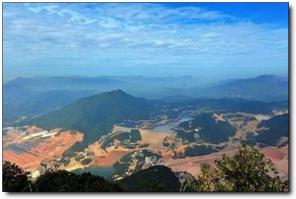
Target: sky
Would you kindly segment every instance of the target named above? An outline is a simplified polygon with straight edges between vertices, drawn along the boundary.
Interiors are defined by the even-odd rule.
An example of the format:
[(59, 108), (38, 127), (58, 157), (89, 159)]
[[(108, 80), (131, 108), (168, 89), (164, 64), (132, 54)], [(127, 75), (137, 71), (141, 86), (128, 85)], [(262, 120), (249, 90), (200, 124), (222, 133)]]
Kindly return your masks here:
[(3, 3), (3, 64), (4, 80), (8, 80), (18, 77), (45, 76), (68, 76), (72, 75), (87, 76), (131, 75), (154, 76), (182, 76), (187, 75), (212, 79), (222, 79), (248, 77), (264, 74), (272, 74), (287, 76), (288, 70), (288, 3), (283, 3)]

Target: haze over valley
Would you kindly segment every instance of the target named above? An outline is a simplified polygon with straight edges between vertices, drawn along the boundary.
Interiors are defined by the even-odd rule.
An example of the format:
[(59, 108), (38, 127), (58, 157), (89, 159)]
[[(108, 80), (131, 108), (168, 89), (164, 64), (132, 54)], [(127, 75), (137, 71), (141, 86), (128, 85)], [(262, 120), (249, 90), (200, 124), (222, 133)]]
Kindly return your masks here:
[[(4, 144), (4, 158), (33, 171), (34, 175), (38, 175), (48, 169), (65, 169), (76, 172), (89, 171), (100, 174), (112, 179), (117, 180), (154, 165), (165, 165), (176, 171), (186, 171), (195, 176), (200, 173), (200, 164), (205, 163), (213, 164), (214, 160), (225, 154), (232, 154), (243, 142), (257, 145), (270, 158), (274, 160), (280, 171), (281, 177), (286, 178), (288, 174), (287, 162), (288, 132), (288, 82), (283, 78), (272, 75), (264, 75), (253, 78), (231, 80), (203, 86), (193, 86), (197, 80), (189, 77), (169, 78), (123, 77), (99, 77), (95, 78), (77, 77), (55, 77), (19, 78), (7, 82), (4, 86)], [(273, 141), (268, 137), (272, 135)]]

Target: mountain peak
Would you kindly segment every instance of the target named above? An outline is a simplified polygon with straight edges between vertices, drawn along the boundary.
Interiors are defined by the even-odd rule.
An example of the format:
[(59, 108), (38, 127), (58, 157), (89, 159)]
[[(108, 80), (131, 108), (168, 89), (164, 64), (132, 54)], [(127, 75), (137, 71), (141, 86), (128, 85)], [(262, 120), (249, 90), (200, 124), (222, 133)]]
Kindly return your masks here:
[(133, 97), (122, 90), (121, 89), (117, 89), (115, 90), (104, 92), (100, 94), (97, 95), (101, 95), (104, 96), (117, 97)]
[(56, 128), (56, 127), (68, 129), (74, 129), (83, 132), (85, 136), (83, 143), (88, 144), (92, 141), (101, 138), (99, 137), (110, 132), (114, 124), (122, 122), (126, 119), (137, 120), (149, 119), (151, 114), (154, 113), (154, 107), (151, 102), (140, 98), (133, 97), (121, 90), (113, 90), (113, 91), (101, 93), (93, 96), (83, 98), (69, 105), (57, 110), (45, 114), (35, 118), (25, 123), (31, 125), (33, 124), (46, 129)]
[(117, 90), (113, 90), (107, 93), (113, 94), (124, 95), (129, 95), (127, 93), (120, 89), (115, 89)]
[(117, 101), (133, 99), (138, 99), (134, 97), (119, 89), (117, 89), (115, 90), (102, 92), (91, 96), (82, 98), (80, 101), (80, 102), (89, 101), (94, 101), (94, 102), (98, 101), (98, 100), (107, 102), (110, 101)]

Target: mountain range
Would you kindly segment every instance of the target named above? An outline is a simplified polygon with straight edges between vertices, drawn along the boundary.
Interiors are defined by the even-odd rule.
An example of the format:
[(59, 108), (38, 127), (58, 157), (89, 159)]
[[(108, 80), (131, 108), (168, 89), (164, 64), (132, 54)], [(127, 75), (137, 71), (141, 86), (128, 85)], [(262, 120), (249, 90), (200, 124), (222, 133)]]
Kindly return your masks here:
[[(187, 77), (165, 77), (161, 78), (137, 77), (48, 77), (22, 78), (18, 78), (5, 83), (3, 88), (4, 90), (3, 102), (4, 106), (4, 126), (10, 125), (17, 120), (24, 119), (22, 118), (31, 119), (58, 109), (75, 102), (81, 98), (118, 89), (121, 89), (134, 96), (149, 99), (155, 99), (171, 103), (190, 102), (197, 101), (197, 98), (202, 99), (221, 99), (225, 98), (232, 99), (239, 99), (239, 103), (245, 100), (258, 101), (257, 107), (263, 109), (262, 102), (281, 101), (288, 101), (288, 82), (286, 79), (272, 75), (262, 75), (254, 78), (222, 81), (204, 86), (193, 87), (198, 84), (197, 78)], [(245, 101), (245, 106), (249, 102)]]
[(221, 98), (225, 97), (230, 98), (240, 98), (252, 100), (267, 101), (283, 100), (288, 98), (288, 80), (274, 75), (262, 75), (254, 78), (233, 80), (218, 84), (197, 89), (197, 97), (208, 97)]
[[(286, 146), (288, 142), (288, 95), (283, 94), (288, 87), (288, 82), (279, 77), (266, 75), (250, 79), (230, 80), (202, 87), (179, 88), (178, 93), (165, 92), (166, 97), (160, 96), (156, 99), (140, 97), (124, 89), (102, 90), (94, 85), (111, 83), (102, 81), (88, 81), (80, 84), (72, 83), (78, 87), (69, 87), (71, 81), (62, 80), (59, 88), (56, 82), (51, 84), (52, 79), (39, 81), (40, 85), (33, 81), (19, 79), (4, 85), (4, 126), (13, 126), (5, 129), (7, 133), (6, 140), (10, 140), (10, 135), (18, 138), (9, 147), (16, 148), (16, 153), (7, 150), (7, 157), (13, 160), (25, 157), (19, 155), (19, 139), (24, 141), (21, 151), (36, 157), (38, 151), (48, 155), (48, 146), (52, 143), (52, 150), (58, 150), (57, 145), (64, 146), (57, 138), (60, 133), (55, 130), (68, 131), (75, 135), (79, 134), (81, 138), (72, 143), (69, 148), (59, 154), (63, 158), (57, 158), (51, 163), (70, 168), (78, 166), (82, 168), (106, 165), (114, 170), (112, 176), (121, 179), (127, 173), (136, 172), (140, 168), (144, 169), (148, 166), (158, 164), (161, 157), (172, 168), (176, 159), (191, 158), (193, 162), (196, 156), (206, 156), (210, 159), (213, 152), (222, 155), (224, 149), (231, 150), (241, 141), (266, 147), (273, 146)], [(171, 170), (160, 167), (155, 170), (143, 170), (120, 182), (123, 187), (129, 186), (131, 191), (142, 190), (146, 183), (151, 184), (156, 179), (147, 177), (141, 184), (141, 176), (158, 176), (158, 180), (172, 191), (181, 188)], [(149, 150), (158, 152), (150, 156), (142, 152)], [(280, 84), (271, 89), (263, 89), (269, 85)], [(153, 92), (152, 86), (148, 85), (149, 89), (146, 94)], [(121, 78), (122, 88), (131, 83), (123, 83)], [(34, 146), (32, 151), (28, 151), (28, 146)], [(270, 100), (264, 100), (264, 96), (269, 96)], [(242, 137), (236, 138), (238, 133), (242, 133)], [(183, 164), (182, 160), (180, 167), (187, 163), (188, 159)], [(16, 134), (23, 135), (22, 140)], [(165, 90), (163, 84), (158, 86)], [(203, 94), (196, 90), (204, 90)], [(18, 85), (19, 80), (24, 85)], [(144, 81), (149, 84), (150, 79)], [(278, 88), (282, 92), (277, 92)], [(72, 139), (68, 137), (64, 140)], [(140, 81), (141, 77), (136, 80)], [(143, 89), (143, 93), (147, 91)], [(156, 90), (155, 94), (160, 90)]]
[[(127, 119), (132, 120), (145, 120), (150, 119), (154, 116), (161, 114), (163, 109), (168, 109), (180, 108), (186, 106), (206, 107), (223, 111), (239, 112), (258, 113), (263, 113), (270, 114), (274, 108), (287, 108), (287, 103), (283, 102), (277, 102), (269, 103), (254, 101), (249, 101), (241, 99), (197, 99), (193, 101), (178, 103), (168, 103), (157, 100), (146, 100), (148, 99), (134, 97), (121, 90), (113, 90), (115, 91), (105, 92), (91, 96), (82, 98), (71, 104), (34, 118), (21, 121), (16, 124), (19, 125), (35, 125), (45, 129), (61, 128), (75, 130), (83, 132), (84, 136), (83, 146), (84, 146), (98, 139), (112, 130), (113, 125), (122, 122)], [(178, 117), (176, 115), (171, 117)]]

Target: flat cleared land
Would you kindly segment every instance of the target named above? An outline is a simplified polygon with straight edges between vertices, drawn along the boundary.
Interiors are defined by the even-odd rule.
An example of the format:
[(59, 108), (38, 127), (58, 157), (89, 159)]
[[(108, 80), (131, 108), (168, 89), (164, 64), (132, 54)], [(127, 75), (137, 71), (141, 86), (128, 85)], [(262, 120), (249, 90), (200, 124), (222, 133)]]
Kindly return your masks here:
[[(259, 122), (270, 118), (271, 116), (241, 113), (228, 113), (224, 114), (212, 114), (216, 122), (220, 121), (227, 122), (236, 128), (235, 135), (223, 143), (217, 144), (202, 142), (201, 144), (213, 147), (222, 147), (216, 152), (202, 156), (184, 157), (186, 147), (197, 144), (197, 141), (184, 142), (178, 135), (171, 132), (158, 130), (163, 128), (149, 129), (138, 128), (141, 138), (130, 143), (131, 138), (125, 138), (129, 136), (119, 134), (130, 132), (131, 128), (124, 127), (115, 125), (113, 131), (91, 144), (82, 151), (76, 152), (74, 156), (69, 158), (69, 162), (66, 166), (60, 162), (59, 169), (65, 169), (70, 171), (90, 167), (111, 167), (125, 155), (132, 152), (143, 150), (147, 150), (160, 156), (160, 163), (171, 168), (174, 171), (183, 171), (188, 172), (195, 176), (199, 175), (201, 171), (201, 165), (205, 163), (210, 165), (211, 170), (215, 165), (215, 160), (221, 159), (223, 155), (231, 156), (238, 150), (239, 144), (239, 140), (257, 131)], [(55, 160), (63, 155), (65, 151), (78, 142), (83, 140), (83, 133), (73, 133), (70, 131), (59, 132), (59, 129), (54, 129), (48, 132), (36, 127), (28, 127), (25, 131), (13, 130), (3, 137), (4, 145), (3, 158), (19, 165), (25, 169), (32, 170), (37, 170), (43, 160)], [(265, 154), (265, 156), (273, 162), (279, 171), (279, 175), (283, 178), (287, 178), (288, 174), (288, 145), (280, 148), (276, 147), (267, 147), (259, 149)], [(90, 163), (82, 164), (84, 159), (89, 159)], [(164, 139), (166, 144), (164, 147)]]
[(169, 135), (168, 133), (158, 132), (151, 131), (147, 129), (143, 130), (140, 130), (142, 138), (141, 143), (142, 144), (149, 144), (149, 148), (158, 149), (163, 147), (162, 143), (163, 143), (164, 138), (168, 136)]
[[(25, 169), (34, 170), (38, 168), (43, 160), (50, 160), (63, 155), (64, 152), (77, 142), (83, 141), (83, 133), (76, 133), (74, 134), (69, 131), (63, 131), (65, 132), (60, 132), (58, 136), (54, 135), (47, 137), (32, 137), (29, 143), (28, 139), (22, 139), (22, 142), (18, 142), (14, 143), (12, 142), (6, 143), (3, 152), (3, 159), (13, 162)], [(21, 140), (18, 136), (18, 141)]]

